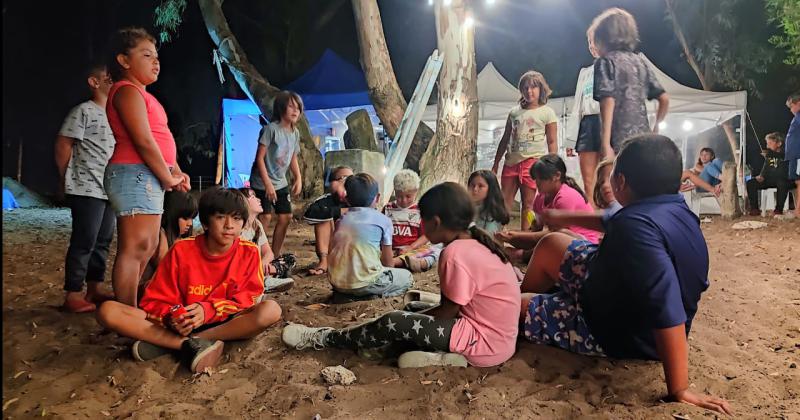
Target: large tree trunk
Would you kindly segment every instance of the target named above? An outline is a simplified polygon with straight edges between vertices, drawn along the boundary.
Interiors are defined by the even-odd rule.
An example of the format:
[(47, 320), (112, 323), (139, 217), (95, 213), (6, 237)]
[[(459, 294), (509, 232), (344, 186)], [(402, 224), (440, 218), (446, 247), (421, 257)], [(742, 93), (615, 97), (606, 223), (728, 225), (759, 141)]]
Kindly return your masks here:
[[(396, 138), (397, 131), (407, 106), (394, 74), (384, 35), (379, 9), (376, 0), (352, 0), (353, 9), (360, 48), (360, 61), (369, 89), (369, 95), (380, 121), (391, 138)], [(419, 172), (419, 161), (427, 149), (434, 132), (422, 122), (416, 132), (405, 162), (405, 166)]]
[(740, 217), (742, 213), (737, 192), (737, 186), (736, 165), (731, 162), (725, 162), (723, 165), (721, 182), (722, 184), (722, 191), (719, 200), (722, 218), (731, 219)]
[(449, 6), (444, 6), (441, 0), (437, 0), (435, 6), (436, 28), (438, 49), (443, 54), (443, 62), (438, 81), (438, 108), (436, 133), (428, 149), (423, 156), (420, 167), (422, 192), (439, 182), (450, 181), (464, 183), (475, 167), (477, 156), (478, 117), (479, 107), (477, 95), (477, 78), (474, 45), (474, 27), (464, 23), (467, 17), (466, 0), (452, 0)]
[[(199, 0), (198, 3), (208, 32), (237, 82), (242, 89), (268, 119), (272, 119), (274, 97), (280, 90), (269, 83), (256, 69), (249, 61), (244, 51), (231, 31), (226, 18), (222, 10), (222, 0)], [(298, 160), (303, 178), (303, 197), (308, 198), (321, 194), (323, 187), (323, 168), (321, 155), (314, 144), (306, 118), (303, 116), (299, 123), (301, 149)]]

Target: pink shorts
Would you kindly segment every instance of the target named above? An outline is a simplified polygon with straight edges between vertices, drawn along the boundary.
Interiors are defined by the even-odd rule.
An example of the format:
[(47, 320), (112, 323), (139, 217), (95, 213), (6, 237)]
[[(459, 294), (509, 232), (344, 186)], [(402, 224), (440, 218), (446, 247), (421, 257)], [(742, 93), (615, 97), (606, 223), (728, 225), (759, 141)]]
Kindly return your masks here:
[(531, 189), (536, 189), (536, 183), (530, 174), (530, 170), (532, 167), (538, 160), (537, 158), (529, 158), (515, 165), (504, 165), (501, 177), (502, 179), (511, 178), (516, 178), (521, 186)]

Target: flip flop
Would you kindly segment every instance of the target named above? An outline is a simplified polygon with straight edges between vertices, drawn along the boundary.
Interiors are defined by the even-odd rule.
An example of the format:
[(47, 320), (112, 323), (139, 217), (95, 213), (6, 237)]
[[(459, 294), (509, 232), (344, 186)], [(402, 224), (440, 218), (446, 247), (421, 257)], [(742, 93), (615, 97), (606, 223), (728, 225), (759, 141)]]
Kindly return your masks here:
[(315, 276), (324, 275), (328, 273), (328, 269), (324, 268), (315, 267), (313, 268), (309, 268), (307, 271), (308, 275), (313, 276)]
[(78, 300), (65, 300), (64, 304), (60, 307), (63, 311), (71, 313), (81, 313), (92, 312), (96, 310), (96, 305), (83, 299)]

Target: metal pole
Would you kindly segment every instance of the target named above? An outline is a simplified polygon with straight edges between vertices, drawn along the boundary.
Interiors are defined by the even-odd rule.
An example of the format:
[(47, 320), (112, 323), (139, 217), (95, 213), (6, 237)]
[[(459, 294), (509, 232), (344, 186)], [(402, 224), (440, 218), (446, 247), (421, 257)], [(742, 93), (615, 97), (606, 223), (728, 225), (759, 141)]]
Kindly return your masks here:
[(21, 183), (22, 169), (23, 146), (23, 139), (24, 138), (20, 137), (18, 150), (17, 169), (17, 174), (16, 179), (18, 183)]

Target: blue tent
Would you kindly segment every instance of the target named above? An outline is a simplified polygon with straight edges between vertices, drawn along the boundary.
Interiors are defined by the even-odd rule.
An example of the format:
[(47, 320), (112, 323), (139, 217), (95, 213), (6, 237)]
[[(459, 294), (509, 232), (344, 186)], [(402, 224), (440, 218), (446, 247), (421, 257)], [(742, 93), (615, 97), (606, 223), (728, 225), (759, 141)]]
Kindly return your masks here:
[(288, 84), (285, 88), (296, 92), (302, 97), (306, 110), (314, 110), (371, 105), (368, 93), (368, 87), (363, 73), (361, 69), (343, 59), (331, 50), (326, 49), (319, 61), (307, 72), (299, 78)]
[(19, 206), (13, 194), (9, 189), (3, 188), (2, 207), (4, 210), (9, 209), (14, 209), (19, 207)]
[(256, 152), (261, 125), (259, 108), (249, 99), (236, 99), (222, 98), (223, 121), (222, 140), (224, 145), (223, 149), (224, 167), (224, 187), (239, 188), (245, 186), (249, 181), (250, 172)]

